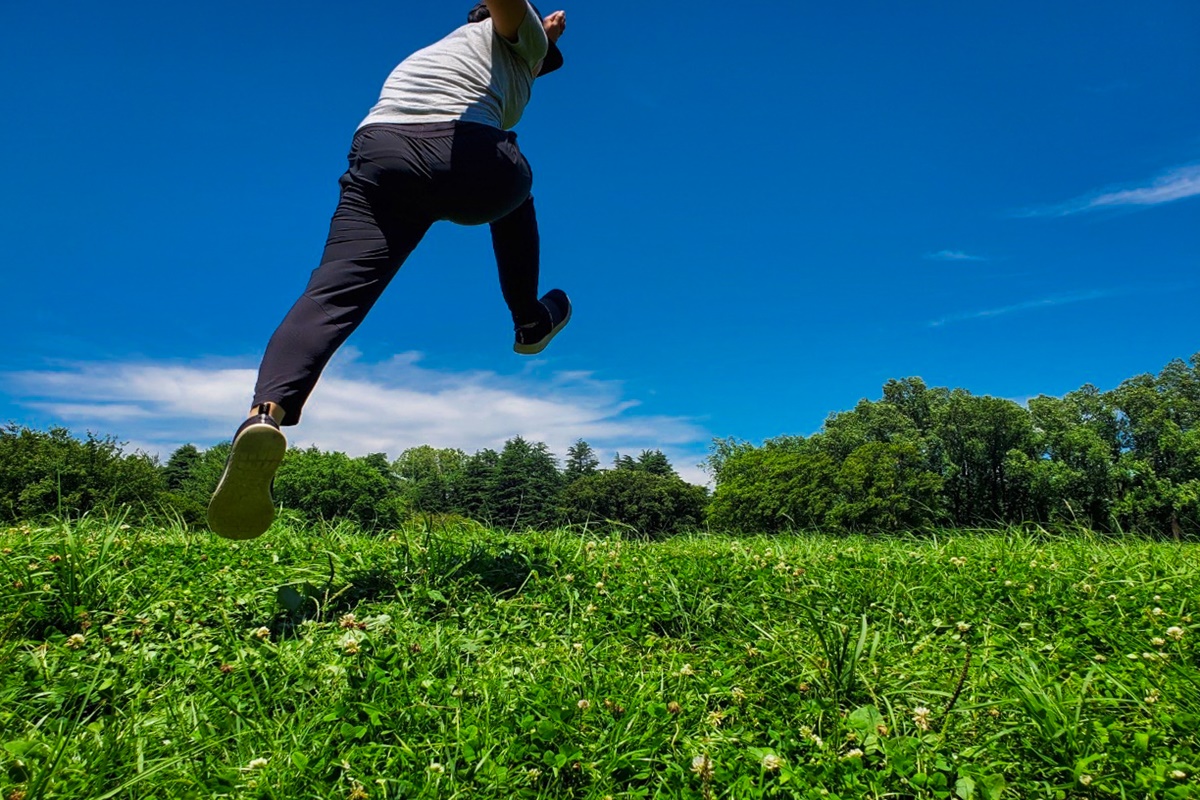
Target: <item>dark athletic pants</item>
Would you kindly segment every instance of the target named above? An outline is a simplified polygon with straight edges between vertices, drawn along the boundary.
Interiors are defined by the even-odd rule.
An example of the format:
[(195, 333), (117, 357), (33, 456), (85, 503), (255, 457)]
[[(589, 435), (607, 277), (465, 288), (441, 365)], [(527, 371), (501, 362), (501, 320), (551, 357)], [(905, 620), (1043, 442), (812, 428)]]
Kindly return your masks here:
[(539, 237), (531, 190), (533, 173), (517, 146), (515, 134), (477, 123), (454, 122), (412, 125), (380, 124), (364, 127), (354, 135), (347, 172), (340, 178), (341, 193), (320, 265), (313, 272), (307, 287), (271, 338), (260, 367), (253, 405), (273, 401), (285, 410), (284, 426), (298, 423), (305, 402), (331, 356), (362, 321), (394, 275), (434, 222), (447, 220), (466, 225), (490, 224), (502, 291), (515, 323), (533, 321), (538, 315)]

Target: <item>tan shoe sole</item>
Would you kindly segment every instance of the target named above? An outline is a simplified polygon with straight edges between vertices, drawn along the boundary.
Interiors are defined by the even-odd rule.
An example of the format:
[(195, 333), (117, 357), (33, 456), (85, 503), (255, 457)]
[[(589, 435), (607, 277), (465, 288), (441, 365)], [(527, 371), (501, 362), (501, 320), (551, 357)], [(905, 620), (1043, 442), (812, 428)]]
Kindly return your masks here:
[(275, 508), (271, 492), (273, 477), (287, 449), (286, 437), (280, 430), (266, 423), (249, 425), (238, 434), (220, 481), (208, 505), (208, 523), (214, 533), (227, 539), (246, 540), (258, 537), (270, 527), (275, 515)]

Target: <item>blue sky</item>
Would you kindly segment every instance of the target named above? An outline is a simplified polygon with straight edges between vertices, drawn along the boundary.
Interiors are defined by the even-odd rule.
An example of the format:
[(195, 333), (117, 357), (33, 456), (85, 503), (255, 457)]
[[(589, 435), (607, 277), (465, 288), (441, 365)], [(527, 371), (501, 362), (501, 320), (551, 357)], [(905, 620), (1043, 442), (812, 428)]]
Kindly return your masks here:
[[(535, 361), (514, 356), (486, 229), (436, 225), (324, 378), (292, 440), (357, 454), (427, 443), (474, 450), (519, 434), (545, 440), (559, 452), (581, 435), (607, 454), (661, 446), (690, 477), (712, 435), (751, 439), (814, 432), (828, 413), (877, 395), (886, 378), (919, 375), (929, 383), (1011, 398), (1064, 393), (1089, 382), (1104, 388), (1200, 350), (1196, 321), (1200, 240), (1200, 5), (1193, 2), (916, 2), (692, 4), (654, 9), (622, 0), (569, 6), (564, 69), (540, 82), (517, 132), (534, 171), (543, 246), (543, 281), (569, 291), (577, 311), (569, 328)], [(351, 136), (395, 62), (458, 25), (470, 4), (357, 2), (159, 4), (131, 0), (116, 4), (8, 4), (0, 13), (0, 229), (6, 344), (0, 351), (0, 420), (101, 431), (164, 455), (184, 440), (206, 446), (228, 437), (246, 408), (263, 345), (318, 261)]]

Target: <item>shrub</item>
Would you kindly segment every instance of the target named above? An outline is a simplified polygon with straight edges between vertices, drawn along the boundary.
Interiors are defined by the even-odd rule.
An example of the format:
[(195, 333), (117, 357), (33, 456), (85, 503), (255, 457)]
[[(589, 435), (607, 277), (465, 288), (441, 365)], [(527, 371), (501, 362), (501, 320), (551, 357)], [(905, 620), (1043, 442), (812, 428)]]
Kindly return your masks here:
[(614, 469), (579, 478), (564, 490), (562, 498), (563, 513), (572, 523), (613, 522), (632, 527), (645, 537), (656, 537), (698, 527), (702, 524), (707, 492), (704, 488), (690, 484), (675, 476), (666, 476), (634, 469)]
[(0, 518), (10, 520), (29, 519), (48, 514), (84, 514), (95, 510), (116, 511), (124, 507), (140, 518), (154, 513), (159, 495), (165, 488), (162, 476), (155, 460), (142, 454), (125, 455), (114, 437), (99, 437), (89, 432), (84, 440), (73, 437), (67, 429), (59, 427), (44, 432), (10, 424), (0, 430)]

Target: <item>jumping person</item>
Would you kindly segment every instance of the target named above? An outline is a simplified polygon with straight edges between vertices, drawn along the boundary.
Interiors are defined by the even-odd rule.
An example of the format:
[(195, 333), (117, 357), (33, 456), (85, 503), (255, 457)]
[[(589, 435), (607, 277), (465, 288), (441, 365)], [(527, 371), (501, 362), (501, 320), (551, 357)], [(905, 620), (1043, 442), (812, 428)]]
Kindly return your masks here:
[(527, 0), (484, 0), (469, 11), (467, 23), (438, 42), (407, 57), (388, 77), (379, 100), (355, 132), (324, 253), (305, 290), (271, 338), (261, 363), (250, 415), (236, 431), (225, 470), (207, 509), (211, 530), (226, 538), (249, 539), (264, 533), (274, 518), (271, 484), (288, 445), (280, 427), (298, 424), (305, 403), (329, 359), (365, 317), (397, 271), (435, 221), (446, 220), (465, 225), (490, 224), (502, 293), (514, 321), (516, 353), (538, 354), (571, 318), (568, 295), (555, 288), (538, 299), (540, 244), (531, 190), (532, 173), (511, 132), (527, 105), (535, 78), (559, 68), (563, 60), (556, 43), (565, 29), (565, 13), (559, 10), (543, 18)]

